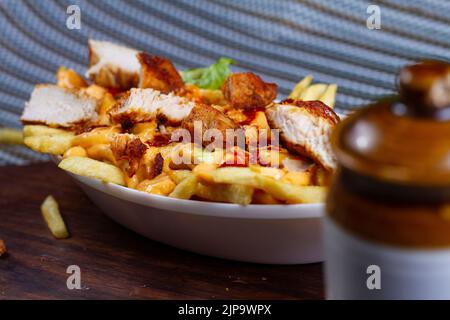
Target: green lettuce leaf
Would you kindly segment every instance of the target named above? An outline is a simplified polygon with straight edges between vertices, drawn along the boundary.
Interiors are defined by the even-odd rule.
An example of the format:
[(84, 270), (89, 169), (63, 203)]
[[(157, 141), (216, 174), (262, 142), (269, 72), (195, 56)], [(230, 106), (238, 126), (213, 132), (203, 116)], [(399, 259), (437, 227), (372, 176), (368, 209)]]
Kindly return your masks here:
[(229, 68), (229, 64), (235, 64), (235, 61), (233, 59), (227, 58), (222, 57), (215, 63), (208, 67), (204, 68), (189, 69), (181, 72), (182, 78), (185, 83), (191, 83), (196, 85), (201, 88), (206, 89), (220, 89), (220, 88), (228, 76), (231, 72)]

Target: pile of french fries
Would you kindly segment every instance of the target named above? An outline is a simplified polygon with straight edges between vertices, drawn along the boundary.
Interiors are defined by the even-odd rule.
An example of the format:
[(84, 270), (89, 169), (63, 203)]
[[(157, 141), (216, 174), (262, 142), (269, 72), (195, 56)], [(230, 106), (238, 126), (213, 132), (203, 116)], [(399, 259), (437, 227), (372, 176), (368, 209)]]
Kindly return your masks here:
[[(219, 161), (215, 162), (215, 154), (199, 150), (199, 164), (181, 168), (172, 167), (172, 157), (181, 150), (186, 153), (193, 153), (194, 146), (188, 144), (184, 145), (176, 144), (150, 150), (155, 154), (159, 152), (163, 155), (165, 164), (162, 173), (154, 179), (146, 181), (141, 181), (135, 185), (118, 166), (111, 154), (111, 150), (108, 144), (114, 130), (101, 128), (77, 136), (71, 132), (60, 129), (37, 125), (25, 125), (24, 130), (24, 143), (35, 151), (57, 155), (63, 155), (63, 160), (58, 164), (60, 168), (72, 173), (123, 186), (133, 187), (139, 190), (154, 194), (164, 195), (180, 199), (189, 199), (193, 197), (210, 201), (232, 203), (247, 205), (251, 203), (266, 204), (295, 203), (313, 203), (323, 201), (325, 194), (325, 186), (310, 186), (310, 175), (309, 171), (299, 172), (290, 172), (284, 169), (264, 167), (257, 165), (251, 165), (247, 167), (219, 167)], [(145, 162), (145, 157), (141, 160)]]
[(313, 76), (309, 75), (300, 80), (294, 88), (290, 94), (288, 98), (296, 100), (302, 100), (306, 101), (317, 100), (321, 101), (331, 108), (333, 108), (335, 104), (335, 99), (337, 91), (337, 84), (331, 84), (327, 85), (322, 83), (312, 84)]
[[(115, 136), (121, 133), (121, 126), (105, 125), (77, 135), (69, 129), (55, 128), (43, 125), (25, 125), (23, 131), (23, 143), (35, 151), (62, 156), (58, 167), (72, 173), (131, 188), (147, 193), (181, 199), (190, 199), (246, 205), (251, 204), (290, 204), (323, 202), (326, 191), (324, 172), (317, 166), (314, 170), (290, 171), (285, 168), (265, 167), (258, 165), (251, 165), (244, 167), (222, 166), (220, 161), (215, 159), (215, 155), (226, 151), (220, 150), (211, 152), (197, 151), (198, 160), (191, 165), (176, 165), (173, 160), (174, 154), (179, 155), (181, 151), (184, 156), (193, 157), (197, 147), (191, 144), (172, 143), (162, 147), (149, 147), (139, 163), (137, 171), (132, 177), (128, 176), (123, 163), (115, 158), (111, 149), (111, 143)], [(296, 85), (288, 98), (307, 100), (320, 100), (330, 106), (334, 105), (337, 85), (312, 84), (312, 76), (307, 76)], [(152, 138), (158, 129), (157, 122), (136, 123), (129, 133), (146, 141)], [(96, 85), (90, 85), (84, 91), (103, 99), (100, 116), (106, 112), (115, 102), (111, 95)], [(80, 84), (79, 79), (66, 69), (60, 69), (58, 76), (58, 85), (74, 88)], [(162, 173), (151, 179), (146, 179), (142, 173), (147, 172), (158, 154), (162, 155), (164, 162)], [(256, 119), (258, 127), (268, 126), (264, 111)], [(220, 100), (219, 91), (209, 92), (203, 89), (201, 94), (213, 96), (215, 100)], [(296, 158), (285, 150), (280, 150), (278, 156)], [(44, 216), (51, 215), (52, 210), (46, 209)], [(63, 232), (57, 236), (66, 236)], [(19, 140), (17, 134), (14, 139)]]

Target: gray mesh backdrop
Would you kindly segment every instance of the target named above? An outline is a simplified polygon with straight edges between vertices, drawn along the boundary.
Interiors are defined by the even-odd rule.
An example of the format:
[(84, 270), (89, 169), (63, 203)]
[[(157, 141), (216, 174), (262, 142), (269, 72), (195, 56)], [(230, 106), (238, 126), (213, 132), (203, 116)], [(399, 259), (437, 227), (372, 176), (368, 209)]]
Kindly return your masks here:
[[(315, 76), (315, 81), (338, 83), (337, 108), (341, 110), (356, 108), (393, 91), (395, 80), (395, 74), (400, 66), (421, 58), (430, 57), (450, 60), (450, 0), (314, 0), (292, 1), (260, 0), (136, 0), (130, 1), (108, 0), (85, 1), (67, 0), (0, 0), (0, 126), (20, 127), (19, 115), (35, 83), (54, 82), (54, 73), (61, 64), (84, 73), (87, 63), (87, 37), (115, 41), (172, 59), (179, 69), (208, 65), (221, 56), (233, 57), (237, 62), (234, 70), (253, 70), (265, 79), (279, 84), (281, 97), (285, 96), (299, 79), (310, 73)], [(20, 147), (0, 146), (0, 164), (22, 164), (46, 158)], [(81, 8), (81, 30), (69, 30), (66, 26), (66, 8), (73, 3)], [(382, 30), (370, 30), (366, 27), (367, 7), (372, 4), (380, 5)]]

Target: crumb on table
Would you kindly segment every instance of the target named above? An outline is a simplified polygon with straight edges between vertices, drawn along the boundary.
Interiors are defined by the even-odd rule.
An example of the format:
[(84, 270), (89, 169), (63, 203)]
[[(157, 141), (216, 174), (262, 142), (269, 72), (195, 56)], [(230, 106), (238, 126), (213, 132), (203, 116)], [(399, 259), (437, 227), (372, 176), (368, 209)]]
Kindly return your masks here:
[(1, 257), (7, 253), (7, 249), (5, 243), (1, 238), (0, 241), (0, 257)]

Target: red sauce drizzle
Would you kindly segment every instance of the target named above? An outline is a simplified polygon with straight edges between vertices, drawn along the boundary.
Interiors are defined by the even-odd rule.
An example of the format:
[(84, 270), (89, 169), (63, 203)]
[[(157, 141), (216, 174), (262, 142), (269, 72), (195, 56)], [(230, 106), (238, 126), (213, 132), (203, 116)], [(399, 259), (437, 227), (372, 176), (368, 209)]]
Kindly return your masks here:
[(243, 113), (246, 117), (246, 120), (243, 121), (238, 124), (242, 125), (247, 125), (251, 123), (256, 117), (257, 112), (262, 111), (263, 111), (264, 113), (265, 109), (264, 107), (252, 107), (254, 108), (245, 109), (244, 108)]
[(147, 143), (149, 146), (156, 147), (160, 147), (165, 146), (172, 142), (171, 139), (170, 135), (158, 134), (156, 134), (153, 138), (152, 140), (148, 140)]
[(110, 94), (115, 97), (119, 95), (120, 95), (126, 91), (128, 91), (121, 88), (117, 88), (109, 87), (107, 89)]

